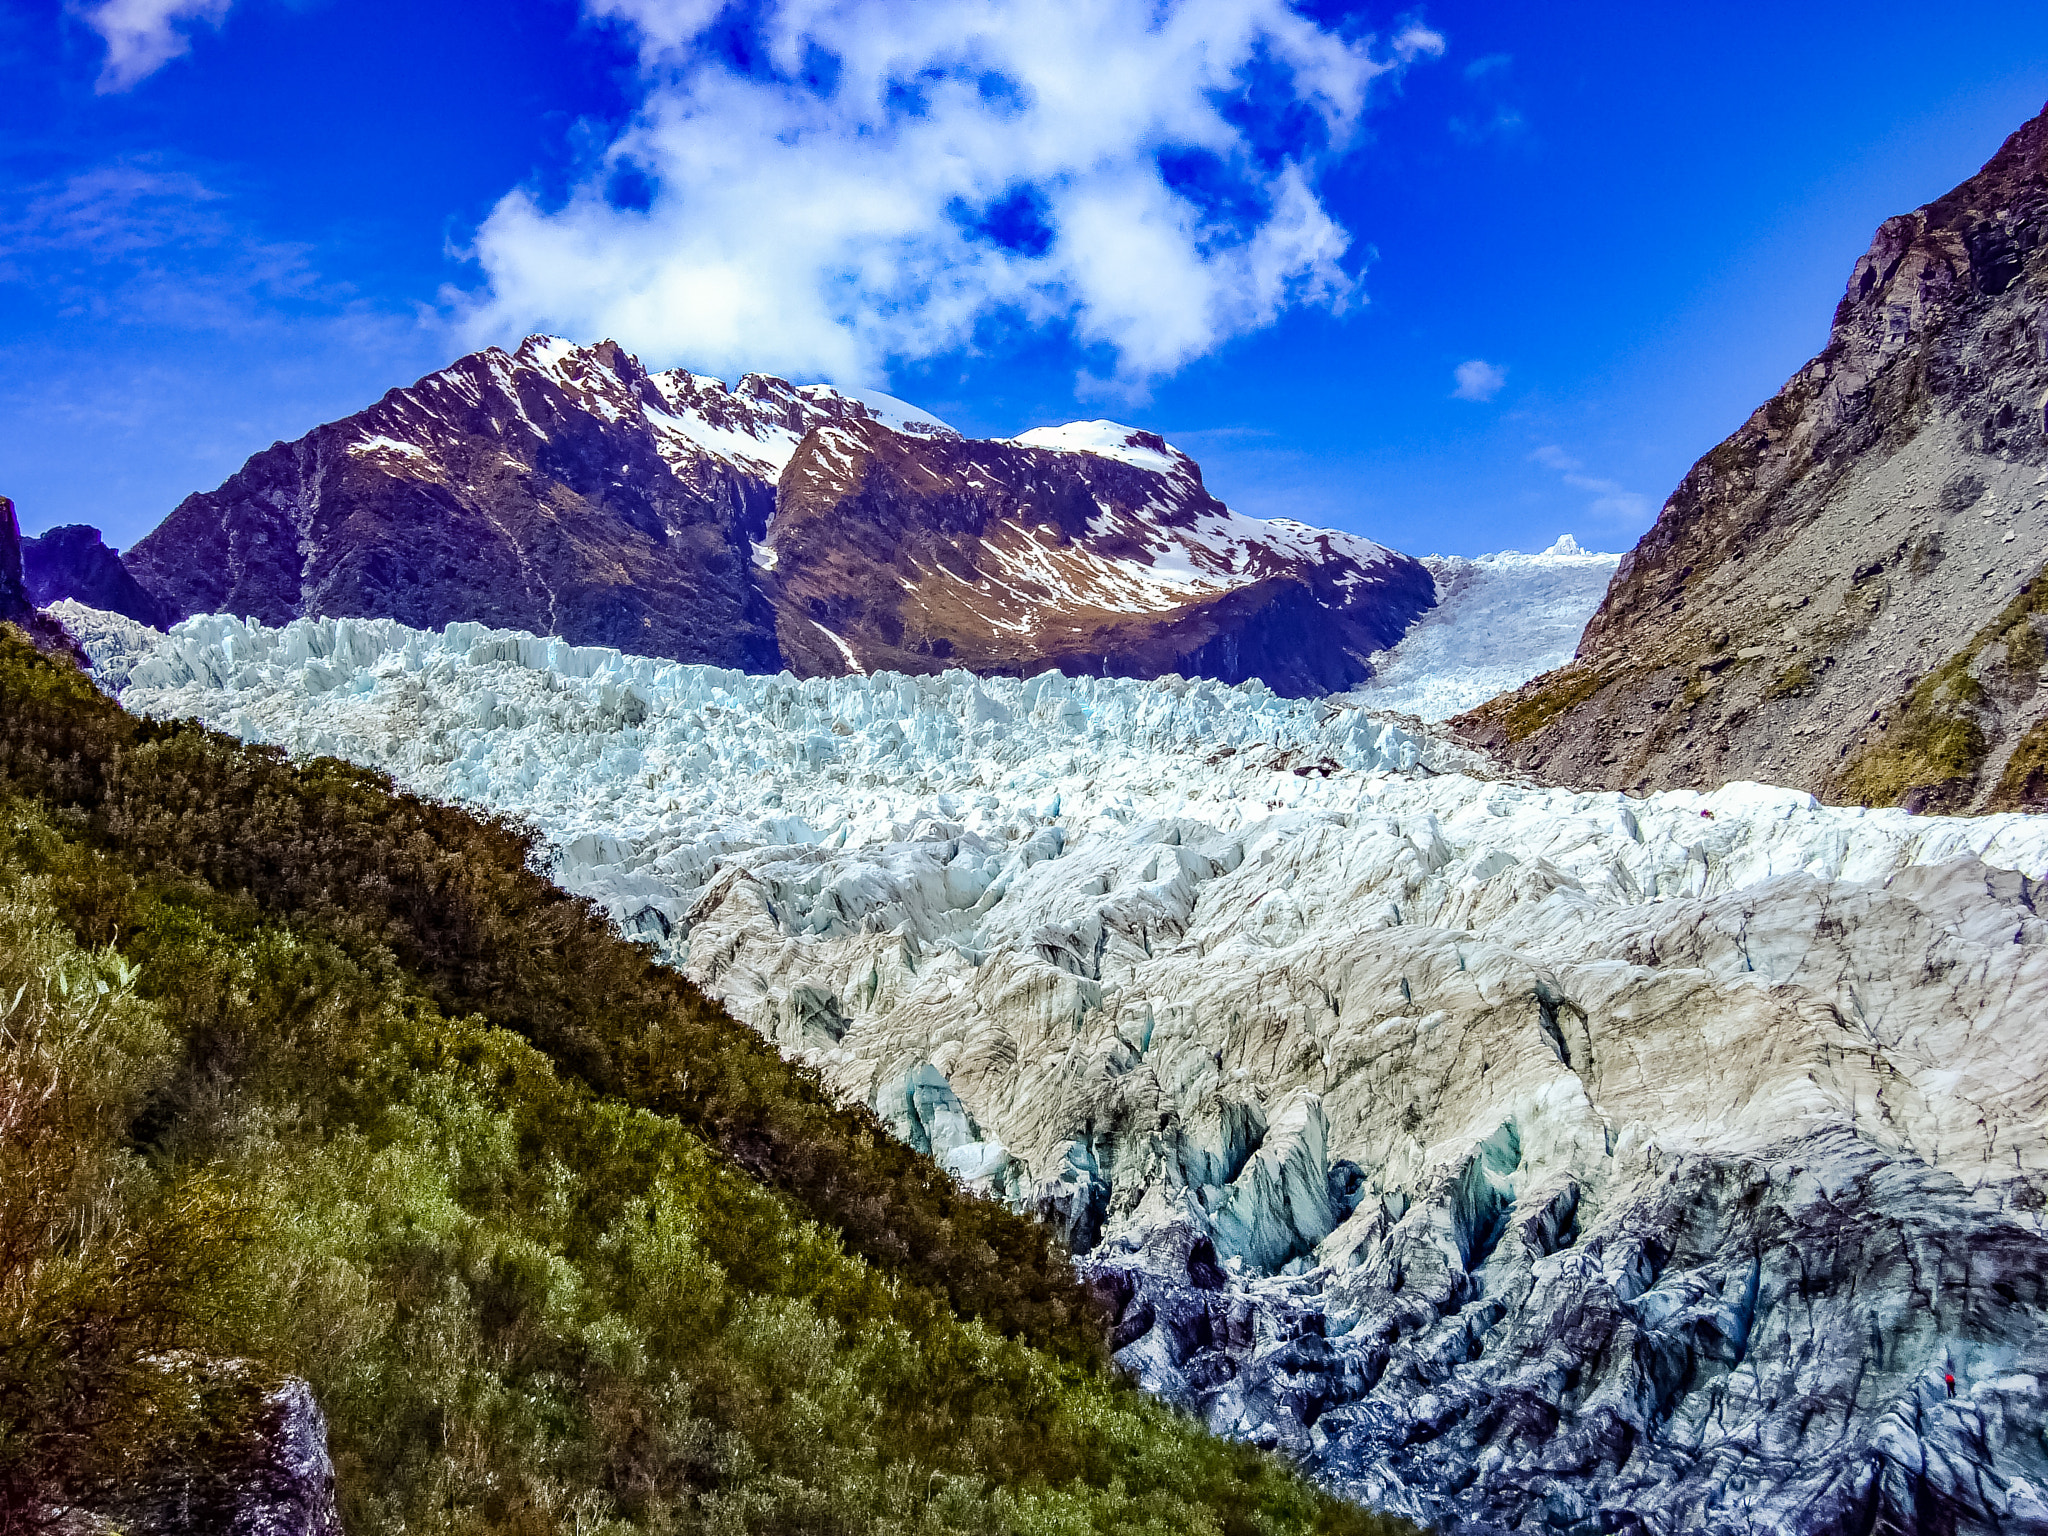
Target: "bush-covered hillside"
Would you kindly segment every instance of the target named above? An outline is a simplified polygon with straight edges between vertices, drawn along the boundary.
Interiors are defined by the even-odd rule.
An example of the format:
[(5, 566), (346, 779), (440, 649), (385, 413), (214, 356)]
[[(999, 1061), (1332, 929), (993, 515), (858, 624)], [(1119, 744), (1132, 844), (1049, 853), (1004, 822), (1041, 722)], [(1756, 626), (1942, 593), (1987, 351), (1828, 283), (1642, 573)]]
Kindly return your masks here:
[(1214, 1439), (1110, 1377), (1088, 1300), (1040, 1226), (958, 1191), (863, 1114), (839, 1107), (716, 1007), (530, 872), (523, 838), (331, 762), (300, 768), (191, 727), (153, 727), (125, 716), (75, 672), (0, 632), (0, 1532), (31, 1528), (61, 1502), (118, 1512), (123, 1499), (172, 1491), (204, 1510), (253, 1397), (285, 1374), (307, 1378), (326, 1412), (348, 1531), (1376, 1531), (1389, 1524), (1324, 1497), (1270, 1457)]

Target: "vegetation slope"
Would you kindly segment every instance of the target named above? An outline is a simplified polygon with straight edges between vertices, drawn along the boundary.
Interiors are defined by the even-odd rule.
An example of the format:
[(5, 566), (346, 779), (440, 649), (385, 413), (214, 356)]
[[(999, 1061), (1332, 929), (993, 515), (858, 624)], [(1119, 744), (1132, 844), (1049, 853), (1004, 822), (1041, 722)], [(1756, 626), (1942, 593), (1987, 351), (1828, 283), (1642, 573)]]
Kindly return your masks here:
[(394, 792), (381, 778), (326, 760), (301, 767), (194, 727), (128, 718), (74, 669), (0, 627), (0, 1533), (38, 1528), (68, 1504), (138, 1521), (175, 1500), (188, 1522), (229, 1499), (261, 1396), (288, 1375), (308, 1380), (328, 1417), (343, 1520), (349, 1532), (1381, 1532), (1401, 1527), (1320, 1494), (1277, 1460), (1212, 1437), (1113, 1377), (1089, 1299), (1042, 1226), (959, 1190), (862, 1112), (838, 1106), (740, 1024), (532, 872), (520, 832)]

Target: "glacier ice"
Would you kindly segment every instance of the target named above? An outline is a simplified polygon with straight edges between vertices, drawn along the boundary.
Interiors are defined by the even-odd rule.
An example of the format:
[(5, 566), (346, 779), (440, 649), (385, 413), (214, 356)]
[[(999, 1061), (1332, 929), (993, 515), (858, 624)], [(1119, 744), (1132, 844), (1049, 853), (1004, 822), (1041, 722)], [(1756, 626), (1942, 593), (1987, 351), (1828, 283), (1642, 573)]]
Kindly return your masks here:
[(1437, 581), (1438, 607), (1421, 617), (1392, 648), (1372, 657), (1375, 675), (1351, 693), (1351, 699), (1367, 708), (1409, 713), (1431, 722), (1444, 720), (1570, 661), (1585, 625), (1600, 604), (1621, 556), (1585, 551), (1567, 534), (1547, 549), (1533, 556), (1512, 551), (1474, 558), (1431, 555), (1421, 561)]
[(799, 681), (658, 662), (465, 623), (429, 634), (384, 621), (191, 619), (167, 635), (66, 614), (102, 676), (142, 713), (198, 716), (245, 739), (377, 765), (415, 789), (533, 821), (557, 876), (963, 1179), (1048, 1213), (1118, 1314), (1119, 1356), (1145, 1383), (1231, 1433), (1288, 1449), (1340, 1489), (1452, 1529), (1858, 1530), (2042, 1528), (2048, 1250), (2048, 977), (2036, 883), (2048, 869), (2048, 818), (1935, 818), (1833, 807), (1763, 784), (1634, 798), (1501, 781), (1456, 747), (1343, 699), (1295, 700), (1209, 682), (873, 676)]

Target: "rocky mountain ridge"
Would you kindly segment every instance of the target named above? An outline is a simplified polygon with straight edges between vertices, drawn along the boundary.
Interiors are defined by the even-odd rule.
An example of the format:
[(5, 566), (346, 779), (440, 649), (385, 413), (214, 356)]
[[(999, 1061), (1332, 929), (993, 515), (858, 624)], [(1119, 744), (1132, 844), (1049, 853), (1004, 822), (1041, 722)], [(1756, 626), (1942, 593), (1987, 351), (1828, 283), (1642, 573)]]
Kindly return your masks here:
[(160, 604), (137, 583), (116, 552), (105, 544), (97, 528), (68, 524), (22, 540), (23, 575), (30, 598), (40, 609), (61, 600), (74, 601), (104, 611), (117, 613), (146, 625), (162, 629), (169, 621)]
[(2048, 637), (2048, 390), (2048, 113), (2018, 129), (1977, 175), (1926, 207), (1886, 221), (1853, 269), (1825, 348), (1734, 434), (1694, 466), (1620, 570), (1569, 664), (1460, 718), (1463, 736), (1548, 782), (1639, 789), (1767, 778), (1844, 802), (1954, 810), (2048, 805), (2048, 692), (2040, 687)]
[(1078, 675), (1149, 677), (1172, 673), (1237, 683), (1255, 676), (1284, 695), (1308, 696), (1341, 690), (1370, 675), (1369, 655), (1390, 646), (1435, 599), (1433, 580), (1420, 564), (1354, 535), (1238, 516), (1207, 492), (1195, 461), (1152, 434), (1096, 421), (1032, 432), (1010, 442), (929, 442), (910, 439), (870, 422), (824, 429), (807, 438), (781, 476), (777, 516), (763, 553), (785, 655), (800, 675), (829, 675), (846, 670), (924, 672), (951, 665), (985, 675), (1026, 675), (1050, 669)]
[[(302, 615), (388, 617), (421, 627), (476, 621), (740, 670), (825, 675), (876, 669), (1206, 675), (1306, 694), (1352, 686), (1435, 597), (1429, 574), (1416, 562), (1356, 536), (1237, 516), (1207, 492), (1196, 464), (1155, 435), (1097, 421), (974, 443), (898, 401), (748, 374), (735, 388), (679, 370), (650, 372), (622, 348), (531, 336), (511, 353), (488, 348), (297, 441), (260, 452), (217, 490), (190, 497), (124, 558), (167, 620), (218, 610), (277, 624)], [(101, 590), (49, 594), (115, 608)]]

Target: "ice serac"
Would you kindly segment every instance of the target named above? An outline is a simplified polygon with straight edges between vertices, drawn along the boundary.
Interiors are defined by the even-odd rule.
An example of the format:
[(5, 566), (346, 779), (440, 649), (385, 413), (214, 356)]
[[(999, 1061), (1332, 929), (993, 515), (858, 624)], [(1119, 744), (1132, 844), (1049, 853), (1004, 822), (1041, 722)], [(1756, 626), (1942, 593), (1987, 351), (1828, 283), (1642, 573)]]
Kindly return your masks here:
[(1473, 778), (1456, 749), (1357, 707), (1202, 681), (885, 675), (798, 680), (671, 664), (474, 627), (302, 621), (277, 630), (209, 617), (160, 636), (119, 624), (77, 625), (131, 709), (202, 716), (248, 739), (375, 764), (423, 791), (533, 821), (559, 881), (592, 897), (737, 1013), (964, 1179), (1057, 1221), (1117, 1320), (1113, 1344), (1139, 1380), (1230, 1434), (1288, 1450), (1334, 1487), (1450, 1531), (2024, 1532), (2048, 1528), (2048, 1030), (2048, 925), (2040, 910), (2048, 818), (1845, 809), (1757, 783), (1631, 797)]
[(1570, 663), (1464, 716), (1459, 728), (1521, 770), (1553, 781), (1623, 788), (1704, 787), (1743, 777), (1793, 784), (1834, 801), (1950, 810), (2048, 806), (2048, 691), (2039, 687), (2048, 626), (2048, 258), (2048, 115), (2016, 131), (1977, 175), (1925, 207), (1886, 221), (1851, 272), (1825, 348), (1739, 429), (1692, 468), (1621, 568)]
[[(386, 617), (425, 627), (475, 621), (691, 662), (833, 675), (879, 668), (1152, 676), (1173, 672), (1237, 681), (1256, 676), (1294, 695), (1349, 687), (1435, 598), (1428, 573), (1413, 561), (1356, 536), (1236, 516), (1206, 492), (1194, 462), (1153, 435), (1101, 422), (1040, 430), (1014, 442), (965, 442), (950, 428), (892, 397), (746, 374), (735, 388), (679, 370), (650, 373), (621, 348), (532, 336), (509, 354), (494, 348), (467, 357), (355, 415), (257, 455), (216, 491), (188, 498), (126, 560), (168, 620), (217, 610), (276, 624), (298, 617)], [(51, 594), (158, 620), (101, 592), (69, 587)]]
[(1436, 599), (1431, 576), (1419, 563), (1360, 537), (1236, 515), (1207, 492), (1195, 462), (1152, 433), (1097, 421), (1035, 431), (1010, 442), (914, 440), (867, 422), (823, 429), (807, 437), (782, 474), (767, 582), (775, 596), (782, 651), (799, 674), (837, 674), (850, 669), (928, 672), (957, 667), (984, 674), (1023, 675), (1044, 671), (1145, 678), (1176, 674), (1238, 682), (1255, 677), (1281, 693), (1300, 696), (1340, 691), (1371, 675), (1370, 655), (1393, 644)]

